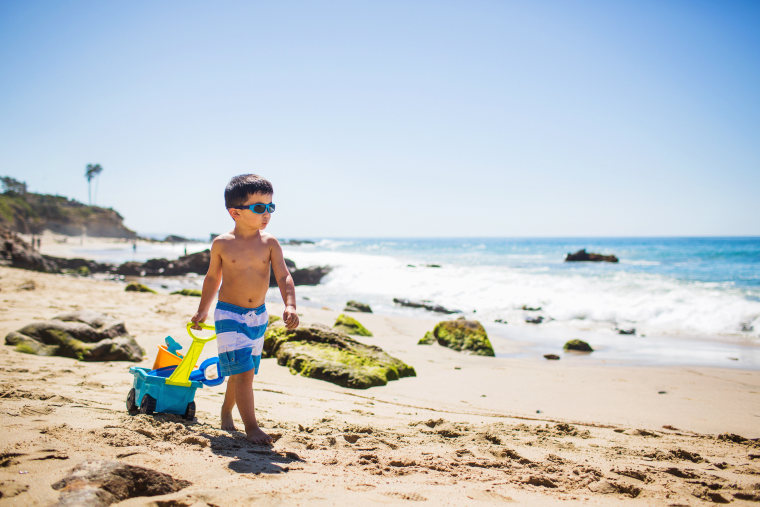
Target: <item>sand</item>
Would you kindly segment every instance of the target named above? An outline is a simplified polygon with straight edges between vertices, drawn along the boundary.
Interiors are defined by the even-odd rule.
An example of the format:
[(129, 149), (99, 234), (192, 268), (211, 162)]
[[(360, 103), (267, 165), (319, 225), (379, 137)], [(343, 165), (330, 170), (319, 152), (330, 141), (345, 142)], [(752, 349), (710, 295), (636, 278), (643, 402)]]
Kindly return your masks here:
[[(760, 438), (760, 371), (695, 367), (625, 367), (604, 365), (589, 356), (587, 362), (475, 357), (436, 346), (417, 346), (417, 340), (438, 321), (359, 313), (355, 316), (375, 334), (361, 340), (377, 345), (415, 367), (418, 375), (366, 390), (352, 390), (291, 374), (272, 359), (264, 359), (254, 385), (260, 425), (278, 439), (271, 448), (249, 444), (242, 433), (220, 431), (218, 415), (224, 386), (200, 389), (196, 395), (197, 421), (189, 423), (174, 415), (127, 415), (124, 401), (133, 381), (126, 362), (84, 363), (67, 358), (31, 356), (0, 345), (0, 505), (48, 505), (57, 502), (60, 493), (50, 486), (87, 459), (106, 459), (152, 469), (192, 483), (178, 492), (156, 497), (138, 497), (123, 501), (120, 505), (275, 505), (393, 504), (470, 505), (515, 502), (534, 505), (559, 503), (616, 504), (623, 501), (653, 505), (693, 505), (724, 501), (749, 505), (760, 499), (760, 445), (750, 439)], [(148, 352), (141, 366), (151, 366), (157, 345), (169, 334), (189, 345), (183, 327), (199, 301), (185, 296), (125, 292), (123, 283), (0, 268), (0, 334), (75, 309), (92, 309), (118, 317)], [(300, 308), (302, 323), (332, 324), (341, 310)], [(270, 302), (270, 314), (282, 313), (282, 305)], [(215, 353), (213, 343), (203, 356)]]

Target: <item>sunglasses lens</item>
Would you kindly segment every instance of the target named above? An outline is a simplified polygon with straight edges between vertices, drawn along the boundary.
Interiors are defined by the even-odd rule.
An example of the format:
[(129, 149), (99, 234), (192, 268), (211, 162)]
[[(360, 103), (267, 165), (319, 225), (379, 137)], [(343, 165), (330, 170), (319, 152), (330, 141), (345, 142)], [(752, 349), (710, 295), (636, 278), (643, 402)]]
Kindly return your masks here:
[(266, 210), (266, 205), (264, 204), (256, 204), (252, 206), (252, 211), (255, 213), (259, 214), (263, 214)]
[(269, 205), (269, 212), (272, 213), (275, 211), (275, 205), (276, 204), (272, 203), (270, 204)]

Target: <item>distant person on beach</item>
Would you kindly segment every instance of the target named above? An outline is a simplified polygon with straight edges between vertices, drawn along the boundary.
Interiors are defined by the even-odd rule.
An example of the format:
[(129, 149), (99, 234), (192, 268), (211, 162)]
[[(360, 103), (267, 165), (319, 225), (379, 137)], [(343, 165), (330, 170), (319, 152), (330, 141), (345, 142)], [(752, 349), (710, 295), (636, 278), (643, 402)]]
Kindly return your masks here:
[(294, 282), (286, 266), (281, 247), (275, 236), (263, 232), (276, 208), (272, 202), (273, 190), (271, 183), (257, 175), (243, 174), (232, 178), (225, 190), (225, 205), (235, 223), (234, 230), (214, 238), (211, 248), (209, 269), (204, 280), (201, 299), (198, 310), (191, 320), (195, 323), (204, 323), (218, 289), (218, 300), (214, 316), (221, 373), (229, 377), (221, 412), (221, 427), (225, 430), (235, 430), (232, 411), (236, 404), (244, 424), (247, 439), (253, 443), (268, 444), (272, 438), (261, 430), (256, 420), (252, 382), (258, 372), (268, 318), (264, 301), (269, 285), (271, 265), (285, 305), (283, 320), (288, 329), (295, 329), (300, 322), (297, 314)]

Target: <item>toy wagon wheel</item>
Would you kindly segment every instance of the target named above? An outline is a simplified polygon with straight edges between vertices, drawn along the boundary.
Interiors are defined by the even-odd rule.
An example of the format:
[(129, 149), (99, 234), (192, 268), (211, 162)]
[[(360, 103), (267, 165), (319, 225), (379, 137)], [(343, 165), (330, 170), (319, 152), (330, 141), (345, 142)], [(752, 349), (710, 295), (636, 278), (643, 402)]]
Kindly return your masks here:
[(150, 395), (146, 394), (143, 398), (140, 405), (139, 412), (143, 414), (148, 414), (148, 415), (152, 414), (155, 410), (156, 406), (156, 400)]
[(126, 400), (126, 404), (127, 410), (130, 415), (134, 415), (138, 413), (138, 408), (136, 404), (136, 392), (135, 388), (131, 388), (129, 392)]
[(188, 403), (184, 417), (185, 419), (190, 421), (194, 420), (195, 417), (196, 405), (194, 401), (193, 401), (189, 403)]

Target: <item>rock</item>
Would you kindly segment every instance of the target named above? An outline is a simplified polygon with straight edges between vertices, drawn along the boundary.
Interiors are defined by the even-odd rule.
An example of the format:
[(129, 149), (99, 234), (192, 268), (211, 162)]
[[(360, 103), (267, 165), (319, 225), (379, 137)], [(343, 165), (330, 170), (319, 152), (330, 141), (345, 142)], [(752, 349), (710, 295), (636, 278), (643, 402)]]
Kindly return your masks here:
[(574, 253), (569, 253), (566, 255), (565, 262), (581, 261), (606, 262), (616, 263), (619, 262), (618, 258), (614, 255), (605, 255), (594, 253), (587, 253), (585, 249), (581, 249)]
[(346, 303), (346, 305), (343, 311), (347, 311), (369, 313), (373, 313), (371, 309), (370, 305), (354, 300), (351, 300)]
[(542, 307), (532, 307), (525, 305), (523, 305), (521, 309), (525, 311), (541, 311), (542, 309)]
[(125, 291), (146, 292), (155, 294), (157, 293), (155, 290), (151, 289), (143, 284), (135, 282), (131, 282), (126, 286)]
[(574, 339), (566, 342), (563, 347), (564, 350), (571, 350), (583, 352), (593, 352), (593, 348), (586, 342), (582, 340), (578, 339)]
[(338, 330), (347, 333), (345, 334), (364, 336), (369, 337), (373, 336), (371, 332), (355, 319), (342, 313), (337, 319), (333, 327)]
[(636, 329), (635, 328), (625, 329), (619, 329), (619, 328), (615, 330), (617, 330), (618, 334), (623, 335), (635, 335), (636, 331)]
[(51, 273), (59, 272), (58, 266), (53, 262), (46, 258), (36, 251), (17, 234), (3, 227), (0, 231), (0, 238), (2, 241), (2, 250), (0, 250), (0, 257), (7, 265), (18, 268)]
[[(435, 327), (432, 333), (432, 337), (439, 344), (457, 351), (469, 351), (476, 355), (491, 356), (495, 356), (494, 351), (483, 325), (478, 321), (460, 319), (452, 321), (441, 321)], [(418, 343), (427, 344), (431, 339), (427, 333)]]
[(12, 345), (20, 352), (49, 356), (54, 355), (74, 358), (85, 361), (107, 361), (122, 360), (140, 362), (145, 352), (127, 332), (124, 323), (109, 316), (90, 311), (81, 311), (56, 316), (53, 320), (32, 323), (7, 335), (4, 342), (8, 345)]
[(269, 328), (265, 334), (264, 357), (276, 357), (278, 364), (289, 367), (292, 373), (323, 380), (348, 388), (364, 389), (374, 386), (385, 385), (389, 381), (403, 377), (416, 375), (414, 368), (391, 356), (378, 347), (361, 343), (340, 332), (321, 325), (315, 324), (290, 330), (280, 325)]
[(289, 239), (291, 240), (287, 240), (281, 241), (281, 245), (297, 246), (305, 244), (313, 245), (315, 242), (311, 240), (307, 240)]
[(540, 324), (543, 322), (544, 318), (543, 316), (536, 316), (538, 317), (530, 318), (526, 318), (525, 321), (526, 323), (535, 324)]
[(560, 358), (561, 357), (555, 354), (545, 354), (543, 357), (548, 360), (559, 360)]
[(176, 243), (185, 243), (190, 242), (192, 241), (184, 237), (176, 235), (167, 235), (163, 240), (163, 242)]
[(176, 291), (170, 293), (173, 295), (179, 295), (188, 296), (201, 297), (202, 295), (201, 290), (195, 289), (183, 289)]
[(495, 323), (508, 324), (508, 323), (509, 322), (502, 318), (498, 318), (494, 320)]
[[(327, 275), (332, 269), (328, 266), (314, 266), (301, 269), (297, 269), (294, 261), (286, 258), (285, 261), (295, 285), (318, 285), (323, 277)], [(270, 279), (269, 286), (274, 287), (278, 285), (273, 271), (270, 267)]]
[(188, 481), (176, 479), (167, 474), (146, 468), (124, 464), (116, 461), (96, 460), (88, 460), (75, 467), (66, 477), (51, 485), (53, 489), (61, 491), (58, 505), (69, 506), (77, 505), (98, 506), (105, 506), (131, 498), (139, 497), (164, 495), (176, 492), (192, 484)]
[(332, 269), (328, 266), (313, 266), (308, 268), (297, 269), (291, 273), (295, 285), (318, 285), (325, 276), (330, 273)]
[(424, 300), (422, 301), (415, 301), (404, 299), (398, 298), (394, 298), (393, 302), (402, 306), (414, 308), (423, 308), (429, 311), (446, 314), (462, 313), (461, 310), (451, 310), (439, 305), (433, 304), (429, 301)]
[(427, 331), (423, 337), (418, 341), (418, 345), (431, 345), (437, 342), (437, 341), (432, 331)]

